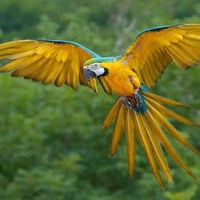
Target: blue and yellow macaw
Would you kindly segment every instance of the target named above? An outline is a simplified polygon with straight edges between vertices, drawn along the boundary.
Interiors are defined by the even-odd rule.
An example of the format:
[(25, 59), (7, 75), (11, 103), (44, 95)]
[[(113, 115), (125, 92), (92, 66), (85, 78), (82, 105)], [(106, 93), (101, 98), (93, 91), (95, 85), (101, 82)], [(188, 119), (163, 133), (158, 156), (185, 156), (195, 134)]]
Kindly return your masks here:
[(165, 107), (165, 105), (176, 106), (184, 106), (186, 105), (151, 93), (147, 89), (153, 87), (169, 63), (173, 62), (181, 68), (186, 69), (198, 64), (200, 60), (200, 24), (181, 24), (183, 25), (164, 26), (152, 28), (139, 33), (134, 41), (124, 54), (116, 57), (102, 57), (98, 54), (76, 42), (59, 40), (19, 40), (0, 44), (0, 59), (11, 61), (0, 68), (0, 72), (12, 72), (11, 75), (15, 77), (22, 77), (46, 84), (54, 83), (57, 86), (68, 85), (73, 88), (77, 88), (79, 84), (87, 86), (96, 92), (98, 92), (96, 80), (98, 80), (106, 93), (110, 94), (113, 92), (117, 93), (119, 97), (113, 106), (106, 119), (103, 126), (106, 128), (114, 121), (114, 131), (113, 129), (110, 151), (111, 156), (115, 153), (123, 131), (125, 130), (129, 174), (133, 176), (135, 164), (135, 155), (136, 137), (139, 141), (144, 149), (154, 175), (161, 186), (165, 186), (164, 181), (159, 172), (162, 171), (168, 181), (172, 183), (173, 179), (168, 164), (163, 153), (163, 149), (190, 175), (195, 178), (195, 176), (178, 155), (166, 136), (164, 130), (174, 137), (177, 141), (186, 146), (199, 156), (200, 152), (189, 143), (186, 140), (166, 118), (172, 118), (182, 123), (194, 126), (199, 126), (199, 124), (193, 122)]

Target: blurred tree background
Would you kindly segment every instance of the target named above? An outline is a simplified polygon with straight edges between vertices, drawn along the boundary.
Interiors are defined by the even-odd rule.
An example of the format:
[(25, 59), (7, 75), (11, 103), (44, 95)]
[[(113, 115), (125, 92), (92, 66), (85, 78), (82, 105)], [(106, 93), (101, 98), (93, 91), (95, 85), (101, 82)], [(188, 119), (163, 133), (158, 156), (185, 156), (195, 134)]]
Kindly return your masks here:
[[(131, 200), (135, 199), (146, 200), (197, 200), (200, 196), (200, 182), (194, 180), (188, 175), (167, 156), (176, 184), (167, 184), (166, 190), (161, 189), (152, 174), (143, 151), (139, 145), (137, 146), (136, 169), (134, 178), (129, 178), (128, 174), (124, 141), (122, 141), (115, 157), (111, 158), (108, 153), (111, 133), (112, 129), (103, 130), (102, 123), (112, 105), (115, 100), (115, 96), (108, 96), (102, 92), (98, 96), (86, 88), (80, 86), (79, 91), (76, 92), (67, 87), (57, 88), (53, 85), (46, 86), (21, 79), (10, 78), (8, 74), (0, 74), (0, 155), (0, 200), (7, 200)], [(0, 7), (0, 38), (1, 42), (17, 39), (63, 39), (77, 41), (105, 56), (121, 54), (131, 43), (138, 32), (146, 28), (154, 26), (181, 23), (200, 23), (200, 0), (184, 0), (180, 1), (174, 0), (143, 0), (103, 0), (99, 1), (89, 0), (1, 0)], [(166, 72), (153, 91), (157, 93), (191, 105), (192, 109), (182, 109), (176, 111), (191, 119), (200, 122), (200, 96), (199, 89), (200, 71), (199, 66), (186, 72), (178, 69), (172, 65)], [(200, 165), (199, 158), (187, 149), (172, 141), (183, 159), (196, 175), (200, 177)], [(176, 127), (196, 148), (200, 149), (199, 134), (200, 130), (176, 123)]]

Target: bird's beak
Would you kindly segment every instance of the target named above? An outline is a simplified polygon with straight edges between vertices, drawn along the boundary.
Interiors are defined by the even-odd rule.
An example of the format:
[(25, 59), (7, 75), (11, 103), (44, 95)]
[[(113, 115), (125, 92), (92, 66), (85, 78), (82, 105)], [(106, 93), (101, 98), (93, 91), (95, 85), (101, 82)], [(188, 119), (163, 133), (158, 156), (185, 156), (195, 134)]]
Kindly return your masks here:
[(105, 73), (105, 69), (102, 67), (101, 67), (99, 63), (92, 63), (94, 64), (86, 65), (83, 67), (83, 72), (86, 79), (88, 80), (92, 78), (96, 78), (103, 75)]
[(83, 70), (84, 76), (86, 79), (86, 80), (90, 80), (92, 78), (96, 78), (97, 77), (95, 73), (95, 72), (92, 71), (89, 67), (90, 66), (84, 66)]

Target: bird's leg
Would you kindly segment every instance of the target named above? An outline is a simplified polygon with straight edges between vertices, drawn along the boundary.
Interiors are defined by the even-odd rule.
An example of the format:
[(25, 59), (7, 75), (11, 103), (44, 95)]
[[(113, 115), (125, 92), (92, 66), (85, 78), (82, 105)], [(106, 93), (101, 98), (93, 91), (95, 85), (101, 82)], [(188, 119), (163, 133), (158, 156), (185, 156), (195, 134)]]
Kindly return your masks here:
[(132, 97), (127, 97), (121, 96), (121, 99), (124, 104), (125, 105), (130, 109), (137, 112), (144, 113), (146, 110), (146, 106), (143, 95), (141, 93), (140, 89), (135, 89)]
[(136, 108), (140, 108), (142, 106), (142, 102), (141, 97), (140, 89), (135, 89), (133, 95), (133, 97), (135, 105)]
[(134, 111), (135, 111), (135, 108), (129, 99), (130, 98), (124, 97), (126, 96), (121, 96), (121, 99), (124, 105), (125, 105), (130, 109)]

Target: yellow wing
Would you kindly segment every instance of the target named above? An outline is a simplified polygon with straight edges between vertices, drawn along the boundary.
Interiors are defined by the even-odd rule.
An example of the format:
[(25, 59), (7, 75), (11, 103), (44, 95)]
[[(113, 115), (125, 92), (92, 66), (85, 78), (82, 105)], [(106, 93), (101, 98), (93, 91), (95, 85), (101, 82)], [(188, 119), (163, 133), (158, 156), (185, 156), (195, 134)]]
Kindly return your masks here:
[(18, 77), (22, 77), (47, 84), (53, 83), (57, 86), (63, 86), (61, 85), (66, 84), (76, 89), (79, 83), (91, 87), (95, 91), (97, 91), (96, 80), (94, 79), (87, 82), (84, 77), (82, 68), (85, 61), (94, 57), (98, 57), (98, 54), (75, 42), (70, 41), (48, 40), (19, 40), (17, 41), (9, 42), (0, 44), (0, 59), (4, 59), (10, 61), (2, 67), (0, 68), (0, 72), (7, 72), (12, 71), (12, 76)]
[(151, 88), (169, 63), (173, 61), (180, 67), (186, 69), (199, 63), (200, 61), (200, 24), (186, 24), (184, 25), (168, 26), (158, 27), (151, 29), (145, 31), (139, 34), (136, 39), (126, 52), (122, 57), (123, 62), (135, 71), (139, 77), (142, 83)]

